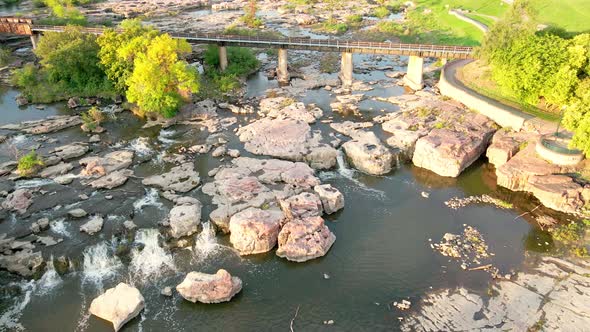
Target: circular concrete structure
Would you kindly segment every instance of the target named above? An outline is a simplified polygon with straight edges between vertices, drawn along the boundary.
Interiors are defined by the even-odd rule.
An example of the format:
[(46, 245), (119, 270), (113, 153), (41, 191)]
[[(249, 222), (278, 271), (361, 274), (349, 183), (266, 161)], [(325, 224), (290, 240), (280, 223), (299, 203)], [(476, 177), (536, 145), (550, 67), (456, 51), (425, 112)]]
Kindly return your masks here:
[(564, 166), (571, 166), (577, 164), (584, 159), (584, 155), (581, 151), (568, 148), (572, 138), (558, 134), (544, 135), (539, 139), (536, 145), (536, 152), (544, 159), (553, 163), (554, 164)]

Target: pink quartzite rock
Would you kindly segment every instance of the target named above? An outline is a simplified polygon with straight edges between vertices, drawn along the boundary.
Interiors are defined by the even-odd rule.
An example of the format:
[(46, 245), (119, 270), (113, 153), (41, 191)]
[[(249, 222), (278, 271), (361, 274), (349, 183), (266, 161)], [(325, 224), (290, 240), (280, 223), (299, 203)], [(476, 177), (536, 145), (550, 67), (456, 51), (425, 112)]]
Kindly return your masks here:
[(433, 129), (428, 135), (419, 139), (416, 143), (412, 161), (416, 166), (428, 169), (442, 176), (452, 177), (456, 177), (466, 168), (479, 158), (486, 148), (492, 133), (480, 133), (476, 135), (445, 129)]
[(114, 288), (109, 289), (103, 294), (93, 300), (90, 306), (89, 311), (91, 314), (108, 321), (112, 322), (114, 330), (117, 331), (126, 323), (138, 315), (145, 306), (143, 297), (137, 288), (128, 285), (124, 283), (120, 283)]
[(276, 244), (280, 227), (285, 218), (282, 212), (274, 209), (264, 210), (251, 207), (233, 215), (230, 220), (229, 226), (230, 236), (230, 241), (234, 247), (239, 251), (240, 255), (245, 255), (262, 253), (270, 251)]
[(323, 185), (318, 185), (314, 187), (314, 191), (318, 194), (322, 203), (324, 212), (331, 214), (336, 212), (344, 207), (344, 198), (341, 192), (328, 183)]
[(550, 163), (537, 156), (534, 144), (529, 144), (526, 148), (519, 152), (512, 158), (502, 166), (496, 169), (497, 183), (501, 186), (516, 191), (526, 191), (528, 183), (531, 177), (537, 175), (542, 175), (557, 174), (561, 172), (561, 168), (558, 166)]
[(232, 277), (225, 269), (219, 269), (216, 274), (208, 274), (197, 272), (192, 272), (188, 273), (183, 282), (176, 287), (177, 290), (182, 297), (191, 302), (212, 303), (217, 303), (229, 301), (235, 295), (241, 291), (242, 287), (242, 281), (237, 277)]
[(305, 192), (300, 194), (290, 197), (284, 200), (279, 201), (281, 208), (288, 219), (297, 219), (316, 216), (321, 216), (323, 212), (322, 209), (322, 204), (320, 200), (316, 194)]
[(336, 237), (328, 228), (321, 217), (310, 217), (312, 218), (297, 219), (289, 222), (283, 226), (278, 239), (279, 246), (276, 252), (277, 256), (285, 258), (291, 261), (302, 262), (319, 257), (324, 256), (335, 241)]
[(584, 187), (573, 181), (573, 179), (565, 175), (545, 175), (541, 176), (533, 176), (529, 178), (527, 189), (545, 206), (555, 210), (570, 213), (579, 213), (585, 204), (583, 195)]
[(30, 190), (24, 189), (18, 189), (13, 192), (7, 196), (7, 197), (2, 203), (2, 207), (7, 210), (12, 210), (16, 211), (21, 214), (25, 213), (28, 207), (33, 203), (32, 198), (32, 194)]

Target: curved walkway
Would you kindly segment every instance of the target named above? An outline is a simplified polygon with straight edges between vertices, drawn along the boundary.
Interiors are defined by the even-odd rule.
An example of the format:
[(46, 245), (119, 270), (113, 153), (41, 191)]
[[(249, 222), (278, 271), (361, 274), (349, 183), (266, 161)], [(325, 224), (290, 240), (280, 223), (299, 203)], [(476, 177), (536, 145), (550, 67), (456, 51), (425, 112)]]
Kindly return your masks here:
[(458, 69), (471, 62), (471, 60), (457, 60), (449, 63), (443, 68), (439, 84), (439, 89), (441, 94), (459, 101), (471, 109), (475, 110), (485, 115), (503, 127), (511, 127), (517, 131), (521, 129), (526, 121), (534, 118), (533, 116), (525, 113), (513, 107), (504, 104), (494, 99), (484, 96), (469, 88), (456, 78), (456, 73)]
[(463, 12), (459, 10), (454, 9), (450, 9), (452, 10), (449, 10), (449, 14), (456, 16), (459, 19), (465, 22), (469, 23), (473, 25), (483, 32), (484, 34), (488, 32), (489, 29), (488, 26), (482, 23), (463, 14)]

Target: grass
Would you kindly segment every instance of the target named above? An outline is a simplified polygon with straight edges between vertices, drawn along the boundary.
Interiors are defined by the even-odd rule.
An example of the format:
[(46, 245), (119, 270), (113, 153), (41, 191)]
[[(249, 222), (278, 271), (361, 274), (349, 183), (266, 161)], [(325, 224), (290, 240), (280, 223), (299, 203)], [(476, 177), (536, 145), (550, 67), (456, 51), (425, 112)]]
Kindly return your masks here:
[(562, 28), (570, 32), (590, 32), (590, 1), (586, 0), (535, 0), (534, 5), (541, 22), (544, 23)]
[(504, 91), (492, 80), (491, 76), (490, 69), (479, 62), (473, 62), (458, 70), (457, 75), (458, 79), (468, 87), (487, 97), (497, 100), (504, 104), (521, 110), (524, 112), (548, 121), (557, 122), (560, 118), (560, 114), (553, 111), (543, 109), (538, 107), (538, 105), (532, 105), (521, 100), (515, 96)]
[(22, 176), (26, 176), (31, 175), (35, 173), (39, 167), (43, 166), (44, 164), (41, 158), (37, 155), (36, 151), (32, 150), (27, 154), (19, 158), (17, 166), (18, 173)]

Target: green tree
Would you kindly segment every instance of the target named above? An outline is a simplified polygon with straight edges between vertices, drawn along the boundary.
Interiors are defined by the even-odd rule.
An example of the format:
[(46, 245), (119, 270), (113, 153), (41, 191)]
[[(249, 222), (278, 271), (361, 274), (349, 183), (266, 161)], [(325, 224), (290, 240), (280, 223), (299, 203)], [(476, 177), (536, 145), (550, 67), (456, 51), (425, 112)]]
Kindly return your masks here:
[(82, 33), (79, 28), (71, 26), (66, 28), (64, 32), (60, 33), (54, 32), (48, 32), (41, 38), (35, 53), (40, 59), (42, 70), (49, 82), (62, 86), (67, 91), (75, 93), (102, 88), (106, 88), (110, 86), (104, 72), (99, 66), (98, 52), (99, 48), (94, 35)]
[(158, 113), (171, 118), (177, 111), (184, 100), (190, 97), (192, 93), (198, 92), (198, 72), (185, 61), (178, 57), (191, 53), (191, 47), (185, 40), (172, 39), (169, 35), (165, 34), (154, 38), (148, 46), (145, 53), (136, 54), (133, 71), (128, 81), (127, 99), (131, 102), (136, 103), (143, 114), (152, 113)]
[(151, 27), (144, 27), (138, 19), (126, 20), (121, 23), (121, 31), (116, 31), (112, 29), (106, 30), (97, 40), (100, 49), (99, 53), (100, 63), (107, 76), (112, 82), (117, 92), (123, 94), (127, 88), (127, 81), (133, 72), (134, 62), (137, 55), (147, 52), (148, 46), (155, 37), (159, 35), (158, 31)]

